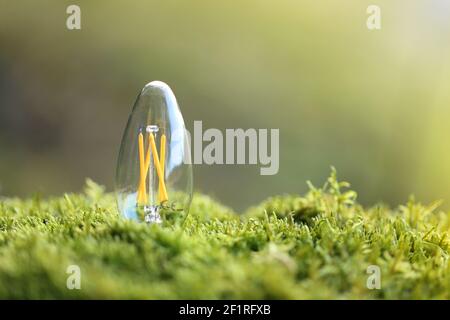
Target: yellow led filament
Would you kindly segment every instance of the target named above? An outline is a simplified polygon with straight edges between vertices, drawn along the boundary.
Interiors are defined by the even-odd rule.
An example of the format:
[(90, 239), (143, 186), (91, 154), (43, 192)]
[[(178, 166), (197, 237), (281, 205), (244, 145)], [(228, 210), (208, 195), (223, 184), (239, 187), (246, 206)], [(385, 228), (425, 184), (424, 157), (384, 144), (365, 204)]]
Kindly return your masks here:
[[(159, 202), (163, 203), (167, 201), (168, 197), (164, 179), (165, 161), (165, 152), (166, 136), (162, 134), (160, 142), (160, 157), (158, 156), (158, 152), (156, 147), (155, 138), (153, 132), (149, 132), (149, 145), (146, 154), (144, 158), (144, 138), (142, 133), (139, 133), (138, 138), (138, 142), (140, 178), (139, 187), (138, 185), (137, 201), (139, 205), (145, 205), (148, 201), (146, 186), (147, 175), (150, 167), (150, 153), (153, 153), (153, 160), (158, 177), (159, 183)], [(153, 190), (149, 190), (150, 193)]]
[(138, 195), (137, 200), (138, 204), (142, 204), (147, 202), (147, 198), (145, 181), (146, 179), (144, 159), (144, 141), (143, 134), (139, 132), (138, 141), (139, 156), (140, 170), (140, 181), (138, 191)]
[[(166, 137), (164, 134), (161, 136), (160, 147), (160, 156), (161, 172), (162, 172), (161, 176), (165, 178), (165, 153)], [(159, 200), (161, 203), (168, 200), (167, 191), (165, 187), (164, 180), (165, 179), (159, 179), (159, 190), (164, 190), (164, 193), (162, 192), (159, 193)]]

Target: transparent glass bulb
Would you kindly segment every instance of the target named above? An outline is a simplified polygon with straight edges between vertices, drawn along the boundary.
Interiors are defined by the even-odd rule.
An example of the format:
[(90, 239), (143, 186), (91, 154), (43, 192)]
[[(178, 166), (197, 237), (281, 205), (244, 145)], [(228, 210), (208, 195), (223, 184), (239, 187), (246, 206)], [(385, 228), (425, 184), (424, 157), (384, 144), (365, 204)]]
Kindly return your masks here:
[(184, 219), (188, 214), (192, 196), (192, 171), (190, 145), (183, 118), (174, 94), (168, 85), (159, 81), (154, 81), (149, 83), (143, 88), (136, 101), (129, 118), (123, 137), (119, 154), (116, 175), (116, 191), (119, 210), (123, 216), (130, 219), (152, 223), (161, 223), (164, 218), (174, 217)]

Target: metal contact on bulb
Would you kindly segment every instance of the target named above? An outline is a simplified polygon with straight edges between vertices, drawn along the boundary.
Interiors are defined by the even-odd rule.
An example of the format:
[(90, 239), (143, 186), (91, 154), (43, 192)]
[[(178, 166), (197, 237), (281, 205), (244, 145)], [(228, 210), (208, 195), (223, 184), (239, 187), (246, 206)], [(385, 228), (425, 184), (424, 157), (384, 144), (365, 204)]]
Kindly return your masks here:
[(159, 131), (159, 127), (156, 125), (150, 125), (146, 127), (146, 132), (148, 133), (152, 133), (152, 132), (154, 133)]

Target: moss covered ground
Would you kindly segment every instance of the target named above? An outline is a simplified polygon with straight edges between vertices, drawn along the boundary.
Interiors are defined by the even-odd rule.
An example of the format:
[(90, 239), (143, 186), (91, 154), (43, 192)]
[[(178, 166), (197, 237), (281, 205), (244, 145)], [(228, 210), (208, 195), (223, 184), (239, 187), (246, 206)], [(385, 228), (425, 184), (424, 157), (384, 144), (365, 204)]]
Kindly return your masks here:
[[(450, 214), (438, 209), (439, 203), (424, 205), (412, 199), (406, 204), (392, 209), (382, 205), (365, 208), (356, 202), (356, 192), (348, 190), (346, 182), (337, 182), (335, 171), (321, 189), (310, 185), (310, 190), (305, 196), (289, 195), (273, 197), (239, 215), (208, 197), (196, 193), (189, 217), (183, 222), (174, 220), (162, 226), (142, 224), (122, 219), (116, 210), (114, 196), (89, 180), (83, 194), (67, 194), (61, 197), (42, 199), (38, 196), (28, 199), (4, 198), (0, 200), (0, 298), (78, 298), (197, 299), (425, 299), (450, 299), (449, 231), (450, 227)], [(379, 267), (381, 288), (369, 290), (367, 286), (369, 265)], [(66, 284), (73, 264), (79, 267), (82, 288), (69, 290)]]

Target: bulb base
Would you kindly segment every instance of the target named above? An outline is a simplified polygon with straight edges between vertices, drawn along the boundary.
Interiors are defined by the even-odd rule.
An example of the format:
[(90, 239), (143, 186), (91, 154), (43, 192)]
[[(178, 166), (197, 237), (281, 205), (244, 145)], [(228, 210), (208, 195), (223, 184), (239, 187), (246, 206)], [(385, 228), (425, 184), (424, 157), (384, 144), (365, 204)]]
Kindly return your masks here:
[(144, 221), (148, 224), (160, 224), (163, 222), (159, 213), (160, 207), (156, 205), (151, 205), (149, 206), (145, 206), (144, 209)]

